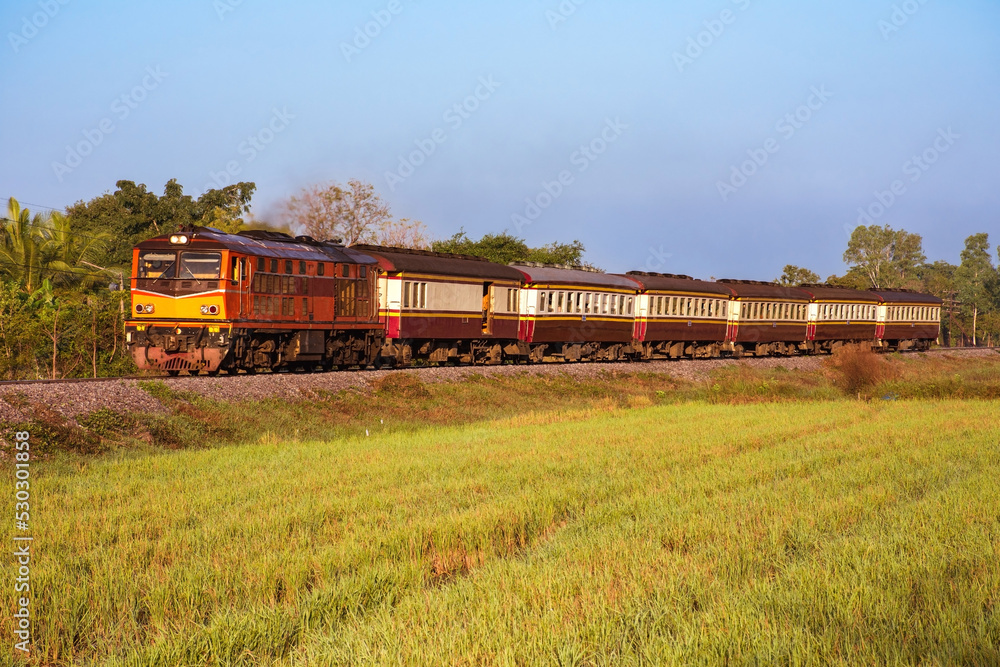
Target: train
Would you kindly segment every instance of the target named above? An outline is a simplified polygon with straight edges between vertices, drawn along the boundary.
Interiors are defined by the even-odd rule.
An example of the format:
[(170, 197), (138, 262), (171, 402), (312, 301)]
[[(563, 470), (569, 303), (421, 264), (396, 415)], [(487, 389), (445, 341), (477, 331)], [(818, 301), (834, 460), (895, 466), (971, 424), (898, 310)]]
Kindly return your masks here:
[(928, 349), (939, 337), (942, 300), (910, 290), (856, 290), (824, 285), (785, 286), (752, 280), (698, 280), (689, 276), (635, 271), (617, 275), (581, 267), (528, 263), (501, 265), (479, 257), (367, 245), (349, 245), (271, 231), (252, 230), (231, 234), (207, 227), (189, 227), (141, 242), (133, 250), (130, 318), (125, 322), (126, 343), (140, 370), (191, 375), (397, 367), (423, 363), (479, 365), (823, 354), (853, 342), (884, 351)]

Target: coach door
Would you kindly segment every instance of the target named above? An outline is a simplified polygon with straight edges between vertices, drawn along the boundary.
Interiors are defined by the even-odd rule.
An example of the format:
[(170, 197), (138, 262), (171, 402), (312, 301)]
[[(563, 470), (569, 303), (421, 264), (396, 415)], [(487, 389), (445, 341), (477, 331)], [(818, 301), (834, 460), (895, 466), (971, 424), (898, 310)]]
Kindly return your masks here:
[(483, 284), (482, 309), (482, 333), (485, 335), (493, 335), (494, 306), (494, 284), (490, 282)]

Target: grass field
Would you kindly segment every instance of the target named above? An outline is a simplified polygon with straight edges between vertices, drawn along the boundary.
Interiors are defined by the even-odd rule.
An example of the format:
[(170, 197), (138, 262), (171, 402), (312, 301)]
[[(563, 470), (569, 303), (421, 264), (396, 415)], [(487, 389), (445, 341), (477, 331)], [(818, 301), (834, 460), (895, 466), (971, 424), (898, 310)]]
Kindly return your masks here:
[[(33, 491), (42, 502), (35, 511), (36, 659), (45, 664), (177, 665), (256, 664), (561, 664), (1000, 664), (1000, 483), (1000, 401), (777, 402), (740, 405), (689, 402), (629, 409), (610, 404), (454, 426), (410, 430), (372, 429), (371, 436), (305, 442), (273, 433), (256, 444), (94, 459), (59, 459), (48, 462)], [(0, 590), (2, 608), (13, 609), (11, 586)], [(0, 634), (12, 636), (6, 612)], [(9, 493), (0, 506), (11, 513)]]

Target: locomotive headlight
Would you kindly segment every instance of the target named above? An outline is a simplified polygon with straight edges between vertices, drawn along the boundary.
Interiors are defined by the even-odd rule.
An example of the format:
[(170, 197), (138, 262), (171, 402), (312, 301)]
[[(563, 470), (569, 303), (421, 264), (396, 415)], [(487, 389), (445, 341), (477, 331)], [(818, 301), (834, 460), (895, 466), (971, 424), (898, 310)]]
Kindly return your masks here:
[(200, 305), (200, 310), (201, 314), (206, 315), (208, 314), (208, 306), (206, 305), (202, 305), (201, 307)]
[(189, 239), (186, 235), (172, 235), (169, 240), (171, 244), (187, 244)]
[(150, 314), (154, 312), (154, 305), (152, 304), (146, 304), (145, 309), (145, 313)]
[(141, 304), (137, 304), (135, 307), (135, 312), (139, 314), (141, 314), (145, 312), (145, 307)]
[(208, 314), (211, 315), (217, 315), (219, 311), (219, 309), (217, 305), (212, 305), (208, 306)]

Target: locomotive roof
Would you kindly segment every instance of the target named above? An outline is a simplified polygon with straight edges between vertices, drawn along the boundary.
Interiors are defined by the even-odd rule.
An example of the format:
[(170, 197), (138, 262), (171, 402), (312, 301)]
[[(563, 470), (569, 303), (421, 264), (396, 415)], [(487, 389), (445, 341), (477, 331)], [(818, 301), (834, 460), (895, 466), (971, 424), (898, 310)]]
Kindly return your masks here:
[(727, 285), (718, 283), (694, 279), (688, 276), (640, 272), (629, 272), (624, 276), (639, 284), (642, 289), (648, 291), (668, 291), (701, 292), (717, 295), (723, 295), (728, 298), (734, 294), (733, 290)]
[(869, 291), (876, 295), (885, 303), (905, 303), (926, 304), (941, 305), (943, 300), (935, 296), (921, 293), (910, 290), (877, 290), (873, 289)]
[(522, 278), (521, 273), (515, 269), (492, 262), (481, 257), (366, 245), (359, 245), (352, 248), (374, 258), (383, 270), (390, 272), (403, 272), (477, 278), (509, 280), (520, 282)]
[(838, 287), (829, 285), (811, 284), (805, 284), (797, 288), (810, 294), (814, 300), (823, 301), (854, 301), (870, 303), (879, 303), (879, 297), (872, 292)]
[(587, 286), (624, 289), (634, 291), (636, 287), (635, 281), (623, 276), (573, 268), (562, 268), (547, 266), (518, 265), (511, 265), (523, 276), (526, 283), (533, 284), (574, 286)]
[(724, 279), (717, 282), (730, 288), (735, 296), (740, 299), (748, 298), (759, 299), (767, 299), (787, 301), (809, 301), (811, 297), (809, 293), (798, 288), (783, 286), (775, 284), (756, 281), (745, 281)]
[[(185, 228), (175, 233), (161, 235), (136, 244), (139, 249), (168, 249), (172, 250), (193, 249), (226, 249), (254, 256), (262, 256), (286, 259), (347, 263), (375, 264), (375, 260), (364, 254), (329, 241), (319, 242), (307, 236), (293, 237), (283, 233), (251, 231), (237, 234), (228, 234), (217, 229), (202, 227)], [(170, 244), (170, 237), (181, 234), (189, 235), (190, 241), (186, 244)]]

